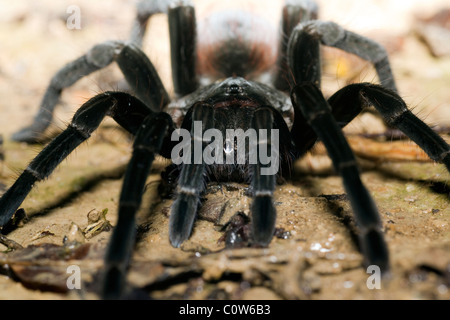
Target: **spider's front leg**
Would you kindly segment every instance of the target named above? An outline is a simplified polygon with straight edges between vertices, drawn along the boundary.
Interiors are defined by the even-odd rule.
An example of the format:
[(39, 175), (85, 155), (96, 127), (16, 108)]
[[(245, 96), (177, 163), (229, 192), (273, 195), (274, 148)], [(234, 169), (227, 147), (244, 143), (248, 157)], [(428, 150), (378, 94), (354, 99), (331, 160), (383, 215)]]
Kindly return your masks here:
[(151, 61), (136, 46), (124, 46), (121, 50), (117, 60), (124, 70), (127, 69), (126, 76), (130, 78), (139, 80), (135, 87), (141, 92), (147, 91), (143, 96), (148, 103), (143, 102), (127, 93), (115, 92), (107, 92), (98, 95), (86, 102), (75, 114), (67, 129), (50, 142), (29, 165), (12, 186), (0, 199), (0, 226), (6, 224), (31, 190), (35, 182), (40, 181), (48, 177), (59, 164), (79, 145), (88, 138), (94, 130), (98, 127), (106, 115), (110, 116), (119, 124), (131, 133), (135, 135), (143, 120), (156, 109), (159, 110), (160, 103), (168, 103), (168, 95)]
[(359, 235), (360, 246), (365, 258), (365, 265), (377, 265), (385, 275), (389, 270), (389, 258), (388, 249), (384, 239), (381, 220), (376, 206), (368, 191), (363, 184), (360, 177), (356, 159), (332, 113), (332, 109), (323, 96), (320, 90), (312, 83), (305, 83), (295, 86), (291, 94), (293, 104), (296, 115), (301, 114), (314, 132), (324, 144), (333, 162), (334, 168), (342, 177), (344, 186), (350, 200), (351, 205), (353, 209), (356, 222), (359, 229)]
[[(200, 201), (200, 195), (205, 186), (204, 175), (205, 175), (206, 165), (202, 158), (203, 150), (210, 141), (202, 134), (209, 129), (214, 128), (214, 109), (209, 105), (202, 102), (197, 102), (192, 108), (183, 121), (183, 127), (190, 128), (190, 146), (191, 150), (190, 155), (183, 155), (184, 159), (181, 170), (178, 183), (177, 196), (172, 206), (169, 221), (169, 239), (171, 244), (175, 247), (179, 247), (181, 243), (188, 239), (192, 231), (198, 208)], [(202, 124), (201, 132), (195, 129), (196, 122)]]
[(136, 98), (128, 94), (119, 92), (106, 92), (96, 96), (88, 101), (77, 111), (68, 127), (45, 147), (31, 162), (15, 182), (0, 199), (0, 226), (5, 225), (10, 219), (20, 205), (31, 190), (35, 183), (46, 179), (63, 160), (77, 147), (83, 142), (90, 137), (93, 131), (97, 129), (103, 119), (108, 115), (112, 117), (127, 130), (131, 133), (135, 134), (143, 119), (153, 112), (148, 107)]
[[(250, 126), (257, 134), (257, 140), (250, 143), (248, 153), (248, 162), (253, 201), (251, 208), (252, 220), (252, 239), (255, 246), (267, 246), (270, 242), (274, 233), (276, 217), (276, 212), (273, 201), (276, 178), (281, 164), (279, 146), (279, 137), (287, 139), (289, 131), (282, 117), (272, 106), (261, 106), (251, 113)], [(187, 114), (182, 127), (190, 128), (191, 134), (190, 155), (186, 158), (190, 163), (182, 165), (178, 185), (178, 193), (171, 210), (169, 225), (169, 236), (171, 244), (176, 247), (180, 246), (182, 242), (188, 239), (191, 233), (200, 201), (200, 195), (204, 188), (205, 183), (204, 178), (206, 167), (205, 159), (198, 158), (212, 140), (206, 133), (199, 137), (200, 130), (194, 130), (195, 123), (203, 123), (202, 133), (209, 129), (213, 128), (215, 121), (214, 117), (215, 111), (211, 106), (202, 102), (198, 102), (193, 107), (192, 111)], [(195, 144), (199, 145), (196, 152)], [(225, 164), (216, 164), (220, 166)]]
[(140, 206), (148, 174), (156, 155), (161, 153), (165, 154), (170, 148), (169, 137), (174, 127), (171, 117), (167, 114), (162, 112), (161, 113), (151, 114), (143, 121), (137, 133), (133, 147), (133, 153), (125, 173), (122, 189), (119, 202), (118, 216), (118, 220), (110, 240), (105, 258), (105, 267), (102, 291), (102, 298), (109, 299), (117, 299), (121, 296), (125, 282), (128, 265), (135, 241), (136, 227), (135, 216)]
[(91, 99), (78, 110), (68, 128), (53, 140), (43, 150), (29, 165), (14, 184), (0, 199), (0, 225), (6, 224), (31, 190), (35, 183), (48, 177), (53, 171), (76, 147), (89, 138), (92, 132), (98, 127), (105, 116), (109, 115), (131, 133), (136, 135), (133, 154), (126, 172), (119, 204), (119, 212), (118, 221), (112, 236), (105, 259), (106, 272), (103, 290), (103, 298), (119, 298), (122, 291), (129, 256), (132, 251), (135, 235), (135, 215), (140, 205), (147, 175), (156, 154), (170, 154), (170, 144), (168, 137), (173, 125), (171, 117), (164, 112), (154, 113), (138, 99), (126, 93), (116, 92), (106, 92)]
[[(255, 245), (264, 247), (268, 245), (273, 237), (275, 229), (276, 215), (276, 211), (273, 201), (273, 197), (279, 165), (279, 146), (272, 145), (272, 142), (279, 143), (279, 139), (272, 139), (273, 132), (273, 111), (269, 108), (262, 108), (253, 113), (252, 126), (258, 134), (257, 150), (253, 150), (261, 155), (261, 150), (265, 150), (272, 162), (262, 163), (259, 158), (256, 164), (251, 164), (251, 188), (253, 195), (253, 202), (251, 207), (252, 221), (252, 239)], [(260, 136), (261, 130), (266, 130), (268, 136), (264, 137)]]

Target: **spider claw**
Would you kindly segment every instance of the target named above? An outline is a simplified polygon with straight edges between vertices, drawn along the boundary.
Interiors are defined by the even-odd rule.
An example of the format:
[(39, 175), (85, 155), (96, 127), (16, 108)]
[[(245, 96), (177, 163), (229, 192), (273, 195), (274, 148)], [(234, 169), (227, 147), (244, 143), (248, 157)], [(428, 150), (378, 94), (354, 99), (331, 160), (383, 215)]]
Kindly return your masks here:
[(260, 246), (264, 247), (268, 246), (272, 239), (275, 231), (276, 211), (273, 204), (272, 198), (269, 196), (260, 196), (255, 198), (252, 208), (252, 235), (253, 241), (255, 246)]
[(109, 300), (115, 300), (120, 298), (124, 285), (124, 280), (125, 278), (123, 274), (120, 269), (115, 266), (111, 266), (105, 273), (103, 283), (104, 286), (101, 293), (102, 299)]
[(169, 219), (169, 239), (172, 246), (178, 248), (186, 240), (190, 237), (193, 226), (195, 220), (197, 209), (197, 201), (196, 197), (188, 194), (181, 193), (178, 199), (174, 202)]
[(361, 248), (363, 253), (366, 258), (365, 265), (367, 266), (374, 265), (379, 267), (383, 275), (388, 275), (390, 270), (389, 259), (389, 254), (387, 246), (382, 232), (377, 228), (370, 228), (370, 229), (363, 231), (360, 236), (360, 242)]

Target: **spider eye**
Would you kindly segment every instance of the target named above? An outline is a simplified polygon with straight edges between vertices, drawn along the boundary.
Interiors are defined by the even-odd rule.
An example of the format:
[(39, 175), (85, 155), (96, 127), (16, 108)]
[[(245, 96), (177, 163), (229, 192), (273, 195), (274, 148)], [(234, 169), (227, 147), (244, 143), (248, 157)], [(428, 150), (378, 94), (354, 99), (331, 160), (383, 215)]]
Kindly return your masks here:
[(231, 84), (233, 85), (228, 86), (226, 90), (227, 93), (230, 94), (237, 94), (242, 93), (242, 89), (239, 85), (235, 84)]

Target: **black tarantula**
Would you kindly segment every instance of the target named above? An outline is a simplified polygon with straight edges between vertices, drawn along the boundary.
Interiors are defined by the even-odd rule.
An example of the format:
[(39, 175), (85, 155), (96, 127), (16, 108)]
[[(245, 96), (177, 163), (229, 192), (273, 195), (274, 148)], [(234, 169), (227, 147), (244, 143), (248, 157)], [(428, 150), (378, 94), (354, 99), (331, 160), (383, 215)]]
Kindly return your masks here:
[[(349, 197), (359, 231), (359, 244), (367, 265), (378, 265), (385, 274), (389, 271), (389, 255), (376, 205), (361, 181), (356, 160), (341, 130), (366, 107), (374, 106), (388, 124), (401, 130), (414, 141), (435, 161), (444, 164), (450, 171), (450, 149), (447, 143), (409, 110), (397, 92), (386, 52), (378, 43), (342, 28), (335, 23), (317, 20), (318, 7), (313, 0), (286, 0), (283, 8), (278, 52), (262, 37), (252, 38), (254, 29), (267, 29), (265, 22), (246, 13), (221, 13), (200, 24), (198, 35), (194, 8), (190, 1), (148, 0), (139, 2), (137, 19), (129, 42), (109, 41), (97, 45), (84, 55), (62, 68), (51, 80), (33, 124), (12, 136), (15, 141), (34, 142), (51, 122), (52, 113), (62, 90), (81, 78), (114, 62), (118, 64), (134, 94), (122, 92), (106, 92), (97, 95), (82, 105), (67, 128), (42, 150), (0, 200), (0, 226), (7, 223), (35, 184), (48, 177), (63, 159), (91, 135), (105, 117), (110, 116), (120, 125), (135, 136), (132, 156), (126, 171), (120, 197), (118, 219), (106, 254), (102, 297), (117, 298), (122, 295), (128, 263), (135, 239), (135, 215), (140, 205), (147, 176), (156, 154), (174, 160), (173, 153), (178, 145), (172, 137), (179, 127), (191, 134), (187, 142), (194, 142), (175, 155), (183, 157), (183, 162), (171, 166), (178, 175), (176, 194), (169, 218), (169, 241), (176, 248), (190, 236), (202, 194), (206, 182), (237, 180), (249, 183), (253, 200), (251, 207), (252, 243), (258, 246), (268, 246), (275, 230), (276, 213), (273, 197), (277, 175), (288, 175), (291, 163), (306, 153), (319, 140), (324, 143)], [(356, 55), (372, 63), (379, 77), (380, 84), (360, 83), (348, 85), (326, 100), (320, 90), (321, 74), (320, 45), (335, 47)], [(140, 48), (149, 18), (155, 13), (167, 13), (169, 22), (172, 71), (175, 98), (170, 98), (151, 62)], [(217, 142), (205, 132), (213, 128), (223, 135), (230, 129), (255, 130), (259, 135), (253, 147), (275, 156), (276, 170), (269, 170), (272, 163), (258, 159), (252, 163), (249, 139), (239, 134), (231, 140)], [(214, 156), (232, 154), (232, 163), (207, 163), (196, 158), (195, 145), (204, 153), (214, 141), (220, 147), (213, 149)], [(247, 140), (243, 162), (238, 162), (239, 143)], [(262, 129), (269, 130), (269, 135), (262, 137)]]

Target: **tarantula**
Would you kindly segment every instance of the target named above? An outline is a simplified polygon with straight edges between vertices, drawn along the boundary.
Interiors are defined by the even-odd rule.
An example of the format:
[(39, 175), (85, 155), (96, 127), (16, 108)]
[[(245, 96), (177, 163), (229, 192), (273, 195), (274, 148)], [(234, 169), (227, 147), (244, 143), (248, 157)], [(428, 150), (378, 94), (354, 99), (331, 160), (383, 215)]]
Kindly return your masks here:
[[(104, 298), (119, 298), (123, 290), (128, 262), (135, 239), (135, 215), (140, 205), (147, 175), (157, 154), (174, 161), (174, 152), (178, 145), (173, 136), (180, 128), (191, 134), (187, 140), (189, 146), (176, 154), (185, 160), (172, 166), (172, 171), (178, 176), (176, 193), (169, 219), (169, 241), (176, 248), (191, 235), (205, 182), (237, 180), (249, 183), (253, 200), (251, 211), (253, 245), (268, 246), (274, 234), (276, 215), (273, 198), (277, 175), (289, 175), (292, 162), (305, 154), (319, 140), (324, 143), (337, 173), (341, 175), (359, 230), (359, 244), (367, 265), (378, 265), (385, 274), (389, 271), (389, 256), (382, 230), (382, 224), (375, 203), (361, 181), (356, 160), (341, 130), (366, 107), (374, 106), (388, 124), (398, 128), (424, 149), (431, 159), (443, 164), (450, 170), (450, 146), (411, 112), (397, 93), (386, 50), (376, 42), (346, 30), (335, 23), (317, 20), (318, 8), (313, 0), (286, 0), (283, 8), (278, 53), (263, 37), (255, 38), (253, 31), (259, 28), (267, 29), (265, 22), (247, 13), (221, 13), (200, 24), (198, 35), (194, 6), (188, 1), (142, 1), (138, 6), (138, 14), (130, 42), (109, 41), (96, 45), (86, 54), (62, 68), (52, 79), (33, 124), (14, 135), (13, 140), (33, 142), (50, 123), (53, 110), (62, 90), (88, 74), (116, 61), (133, 92), (105, 92), (95, 96), (81, 106), (66, 129), (46, 146), (29, 165), (0, 200), (0, 224), (5, 226), (36, 182), (46, 179), (61, 161), (96, 130), (105, 116), (109, 116), (134, 136), (133, 153), (125, 174), (119, 204), (118, 222), (114, 229), (105, 258), (104, 282), (102, 294)], [(336, 47), (370, 61), (376, 69), (381, 84), (360, 83), (348, 85), (326, 100), (319, 88), (321, 80), (320, 45)], [(169, 22), (172, 73), (175, 97), (171, 99), (151, 62), (140, 49), (148, 19), (155, 13), (167, 13)], [(207, 133), (211, 128), (225, 135), (228, 129), (256, 130), (258, 139), (252, 146), (275, 156), (275, 170), (269, 170), (273, 163), (261, 160), (251, 161), (251, 144), (246, 136), (239, 135), (225, 141), (216, 141)], [(214, 142), (217, 147), (209, 154), (226, 156), (230, 154), (233, 161), (225, 163), (209, 163), (196, 157), (195, 145), (203, 152)], [(238, 146), (242, 139), (246, 148), (240, 160)], [(260, 130), (269, 130), (269, 135), (263, 137)]]

